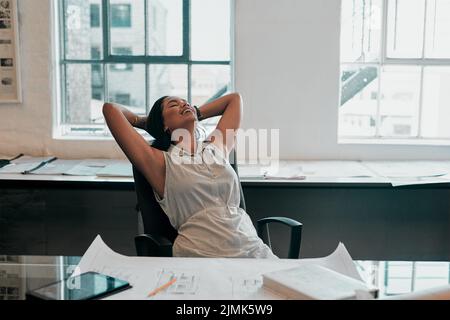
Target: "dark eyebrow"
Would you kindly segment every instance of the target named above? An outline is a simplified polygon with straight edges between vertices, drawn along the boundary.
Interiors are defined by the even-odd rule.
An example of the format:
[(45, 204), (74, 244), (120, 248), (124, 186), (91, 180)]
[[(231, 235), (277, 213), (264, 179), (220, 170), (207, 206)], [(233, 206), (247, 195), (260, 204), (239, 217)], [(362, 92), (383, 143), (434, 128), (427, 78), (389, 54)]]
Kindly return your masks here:
[[(168, 101), (167, 104), (168, 105), (172, 102), (178, 103), (176, 102), (178, 102), (177, 99), (172, 99)], [(187, 100), (183, 99), (179, 99), (182, 101), (186, 102), (187, 104)]]

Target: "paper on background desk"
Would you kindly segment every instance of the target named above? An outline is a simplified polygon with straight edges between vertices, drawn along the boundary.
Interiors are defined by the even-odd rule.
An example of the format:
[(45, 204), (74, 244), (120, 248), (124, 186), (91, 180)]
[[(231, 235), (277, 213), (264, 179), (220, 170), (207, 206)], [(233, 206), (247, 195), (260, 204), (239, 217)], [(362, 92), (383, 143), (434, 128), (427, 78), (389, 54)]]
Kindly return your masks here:
[(23, 156), (13, 161), (10, 161), (15, 164), (34, 163), (39, 163), (50, 160), (54, 156), (38, 157), (27, 156)]
[[(225, 299), (281, 299), (284, 298), (262, 288), (261, 275), (266, 272), (291, 268), (303, 264), (318, 264), (361, 281), (359, 273), (344, 245), (340, 243), (336, 250), (329, 256), (316, 259), (301, 259), (297, 260), (287, 259), (240, 259), (218, 258), (177, 258), (129, 257), (116, 253), (105, 244), (100, 236), (97, 236), (84, 255), (72, 276), (91, 271), (97, 272), (122, 279), (130, 282), (132, 288), (106, 298), (107, 299), (131, 299), (141, 300), (145, 299), (190, 300), (202, 299), (206, 300)], [(189, 293), (181, 290), (167, 290), (158, 294), (151, 298), (147, 297), (148, 293), (157, 287), (161, 282), (162, 277), (170, 273), (185, 274), (191, 286)]]
[(40, 175), (60, 175), (70, 170), (75, 166), (81, 162), (80, 160), (70, 160), (58, 159), (32, 172), (31, 173), (31, 174)]
[(334, 161), (330, 160), (322, 161), (309, 161), (283, 160), (269, 166), (247, 165), (243, 165), (239, 166), (240, 176), (245, 178), (274, 179), (286, 179), (301, 180), (307, 178), (312, 178), (316, 177), (325, 178), (341, 178), (376, 177), (376, 175), (358, 161)]
[(10, 162), (12, 163), (1, 168), (0, 169), (0, 173), (7, 174), (19, 174), (25, 171), (30, 170), (37, 167), (41, 162), (46, 161), (47, 161), (53, 157), (39, 157), (23, 156), (19, 158)]
[(358, 161), (349, 161), (327, 160), (324, 161), (298, 161), (299, 165), (303, 168), (303, 174), (307, 177), (324, 177), (347, 178), (370, 177), (377, 176)]
[(363, 164), (368, 168), (378, 174), (379, 176), (387, 178), (394, 187), (399, 186), (427, 184), (442, 183), (450, 183), (450, 161), (364, 161)]
[(133, 177), (133, 173), (132, 166), (130, 162), (126, 160), (121, 161), (117, 160), (116, 163), (108, 165), (98, 171), (97, 171), (96, 175), (100, 177)]
[(95, 176), (98, 172), (106, 167), (115, 163), (115, 160), (105, 159), (86, 159), (83, 160), (73, 167), (65, 172), (64, 171), (64, 175), (79, 176)]
[(436, 177), (443, 176), (450, 173), (450, 161), (364, 161), (363, 164), (370, 169), (382, 177), (393, 178), (405, 178), (428, 177)]
[(445, 175), (436, 177), (426, 177), (404, 178), (395, 178), (390, 179), (390, 182), (393, 187), (405, 186), (412, 185), (435, 184), (444, 183), (450, 183), (450, 174)]

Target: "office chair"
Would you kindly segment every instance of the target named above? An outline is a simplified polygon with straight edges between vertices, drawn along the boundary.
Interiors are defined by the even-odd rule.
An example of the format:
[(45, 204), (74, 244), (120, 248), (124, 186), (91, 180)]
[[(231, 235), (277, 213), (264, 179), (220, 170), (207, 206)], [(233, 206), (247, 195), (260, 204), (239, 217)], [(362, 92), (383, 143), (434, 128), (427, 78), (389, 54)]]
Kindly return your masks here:
[[(133, 166), (133, 171), (137, 201), (136, 209), (141, 216), (143, 224), (144, 234), (137, 235), (135, 238), (136, 251), (138, 256), (147, 256), (168, 257), (172, 257), (172, 244), (177, 236), (177, 232), (171, 225), (167, 216), (161, 208), (156, 200), (151, 186), (137, 168)], [(291, 228), (291, 234), (288, 255), (288, 259), (298, 259), (300, 250), (302, 231), (302, 224), (295, 220), (285, 217), (268, 217), (257, 221), (257, 232), (259, 237), (263, 239), (263, 234), (270, 223), (280, 223)], [(230, 161), (231, 165), (239, 177), (236, 158), (236, 153), (234, 149), (230, 154)], [(240, 207), (246, 211), (246, 206), (242, 187), (240, 183)], [(271, 248), (270, 240), (268, 244)]]

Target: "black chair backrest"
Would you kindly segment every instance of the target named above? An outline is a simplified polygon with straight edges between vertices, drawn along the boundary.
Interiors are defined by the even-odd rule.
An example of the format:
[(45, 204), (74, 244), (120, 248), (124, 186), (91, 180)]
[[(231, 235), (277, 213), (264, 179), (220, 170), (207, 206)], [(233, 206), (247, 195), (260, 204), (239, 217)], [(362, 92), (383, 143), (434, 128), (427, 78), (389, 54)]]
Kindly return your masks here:
[[(152, 188), (145, 177), (141, 174), (137, 168), (133, 166), (133, 172), (135, 184), (135, 189), (137, 197), (139, 211), (141, 212), (144, 231), (145, 234), (158, 235), (163, 236), (173, 243), (178, 233), (172, 226), (168, 218), (156, 200)], [(230, 154), (230, 163), (238, 176), (236, 153), (234, 149)], [(240, 183), (240, 207), (246, 211), (246, 206), (242, 187)]]
[(230, 153), (229, 160), (232, 167), (236, 173), (237, 176), (239, 180), (240, 194), (240, 208), (241, 208), (246, 211), (246, 206), (245, 199), (242, 186), (240, 181), (237, 163), (237, 158), (236, 151), (234, 148)]
[(176, 230), (172, 226), (167, 216), (161, 208), (154, 195), (153, 190), (147, 180), (135, 166), (133, 166), (133, 172), (138, 205), (138, 208), (141, 214), (143, 225), (144, 233), (163, 236), (172, 242), (173, 242), (178, 234)]

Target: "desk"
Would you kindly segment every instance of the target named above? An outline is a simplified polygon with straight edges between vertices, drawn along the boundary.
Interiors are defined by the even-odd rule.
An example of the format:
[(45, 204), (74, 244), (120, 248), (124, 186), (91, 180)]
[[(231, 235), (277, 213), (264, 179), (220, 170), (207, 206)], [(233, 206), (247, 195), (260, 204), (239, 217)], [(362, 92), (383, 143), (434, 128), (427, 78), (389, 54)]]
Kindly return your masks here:
[[(301, 257), (311, 257), (324, 256), (333, 250), (339, 241), (343, 241), (354, 258), (362, 260), (450, 260), (450, 184), (440, 184), (394, 187), (386, 180), (375, 178), (318, 178), (296, 181), (265, 181), (241, 178), (248, 212), (253, 220), (269, 216), (286, 216), (301, 221), (304, 225)], [(114, 250), (127, 255), (135, 255), (133, 238), (138, 232), (136, 205), (133, 180), (129, 178), (110, 178), (20, 175), (0, 175), (0, 254), (71, 255), (81, 255), (97, 234), (101, 234)], [(275, 225), (271, 227), (271, 238), (275, 252), (282, 257), (286, 255), (286, 245), (289, 235), (282, 227)]]
[[(411, 292), (448, 284), (449, 282), (450, 262), (416, 262), (374, 261), (354, 261), (367, 284), (375, 286), (379, 288), (380, 297)], [(0, 300), (23, 300), (27, 290), (35, 289), (48, 283), (65, 278), (72, 272), (79, 261), (81, 257), (57, 256), (0, 256)], [(182, 265), (189, 261), (193, 268), (208, 263), (228, 263), (231, 271), (237, 259), (211, 259), (203, 258), (199, 259), (173, 258), (144, 258), (149, 260), (154, 267), (149, 269), (149, 272), (156, 272), (160, 269), (177, 264)], [(265, 264), (268, 260), (254, 260), (248, 259), (248, 264), (257, 267), (258, 263)], [(233, 290), (242, 290), (237, 282), (233, 282)], [(292, 264), (292, 260), (281, 260), (280, 263)], [(210, 299), (217, 299), (212, 292)]]

